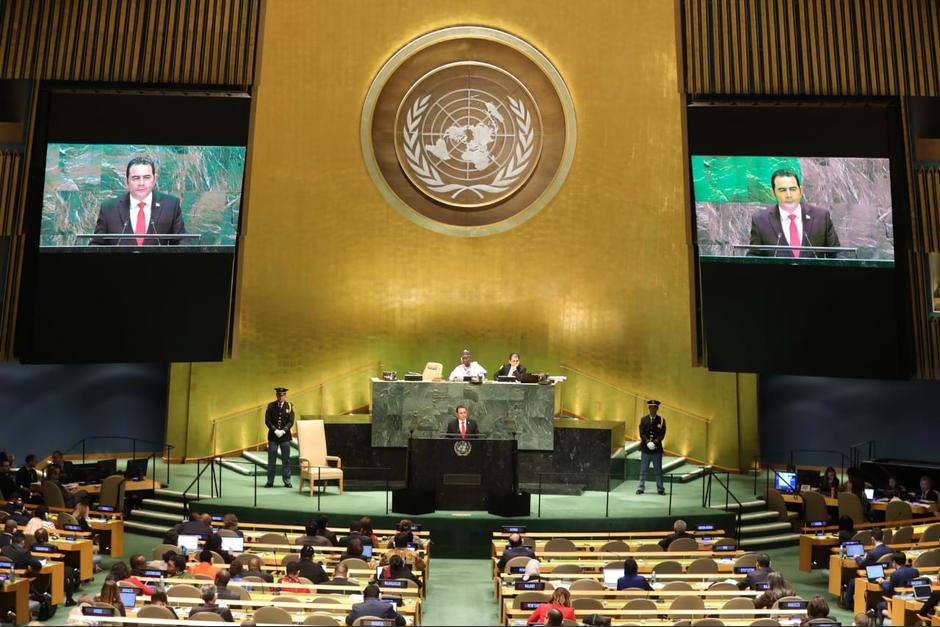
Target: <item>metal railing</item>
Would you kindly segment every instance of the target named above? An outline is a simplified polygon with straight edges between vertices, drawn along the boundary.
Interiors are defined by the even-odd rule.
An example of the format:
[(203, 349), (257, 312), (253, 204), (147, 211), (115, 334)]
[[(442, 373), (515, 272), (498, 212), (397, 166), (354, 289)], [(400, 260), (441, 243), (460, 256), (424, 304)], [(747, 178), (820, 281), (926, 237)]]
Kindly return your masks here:
[[(166, 465), (166, 485), (170, 484), (170, 451), (175, 447), (167, 443), (141, 439), (127, 436), (107, 436), (86, 436), (69, 447), (63, 450), (63, 455), (68, 454), (81, 446), (82, 464), (86, 464), (87, 448), (87, 443), (91, 440), (104, 440), (111, 439), (129, 441), (131, 442), (131, 459), (137, 459), (137, 443), (148, 444), (158, 444), (160, 449), (160, 453), (165, 453)], [(156, 470), (155, 465), (157, 451), (150, 449), (148, 457), (151, 474), (151, 479), (155, 484), (156, 480)], [(118, 454), (103, 451), (102, 454), (109, 455), (114, 455), (116, 459)]]
[(876, 440), (873, 439), (856, 443), (849, 446), (849, 460), (850, 466), (857, 468), (860, 467), (862, 459), (861, 459), (863, 447), (866, 451), (866, 460), (874, 460), (876, 456)]
[(712, 503), (712, 480), (717, 481), (719, 485), (725, 488), (725, 511), (727, 512), (729, 508), (731, 499), (738, 505), (735, 514), (735, 523), (734, 538), (740, 544), (740, 539), (742, 523), (743, 504), (730, 489), (730, 473), (726, 471), (724, 482), (720, 477), (713, 469), (709, 468), (705, 470), (708, 477), (707, 484), (703, 480), (703, 507), (711, 507)]

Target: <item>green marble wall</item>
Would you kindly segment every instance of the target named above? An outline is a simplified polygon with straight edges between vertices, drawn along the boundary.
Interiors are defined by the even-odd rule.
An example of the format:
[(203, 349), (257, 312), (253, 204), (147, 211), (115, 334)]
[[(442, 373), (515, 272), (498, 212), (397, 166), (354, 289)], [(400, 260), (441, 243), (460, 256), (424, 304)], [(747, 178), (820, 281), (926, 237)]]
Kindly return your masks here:
[(186, 146), (50, 144), (47, 151), (41, 226), (41, 246), (62, 246), (85, 245), (87, 241), (77, 240), (76, 233), (93, 233), (101, 202), (126, 193), (125, 176), (127, 161), (136, 156), (150, 157), (155, 163), (157, 168), (156, 191), (180, 197), (186, 233), (197, 233), (201, 235), (198, 246), (234, 246), (237, 234), (245, 161), (245, 148), (226, 146)]

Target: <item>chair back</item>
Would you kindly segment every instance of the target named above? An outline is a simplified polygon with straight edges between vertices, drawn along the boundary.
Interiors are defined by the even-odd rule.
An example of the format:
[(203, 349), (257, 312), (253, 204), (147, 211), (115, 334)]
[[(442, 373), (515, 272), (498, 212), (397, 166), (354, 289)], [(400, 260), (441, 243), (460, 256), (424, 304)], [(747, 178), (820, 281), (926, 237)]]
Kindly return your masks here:
[(284, 609), (280, 607), (270, 606), (264, 606), (256, 609), (253, 614), (253, 619), (256, 624), (266, 624), (289, 625), (293, 622), (290, 614)]
[(282, 566), (285, 566), (290, 563), (296, 561), (300, 561), (300, 553), (292, 552), (285, 555), (284, 556), (281, 561)]
[(239, 537), (237, 532), (231, 529), (220, 528), (216, 531), (216, 535), (220, 537)]
[(698, 550), (698, 542), (693, 538), (679, 538), (672, 541), (668, 546), (667, 551), (693, 551)]
[(310, 615), (305, 618), (302, 624), (305, 625), (330, 626), (339, 626), (340, 624), (335, 618), (328, 614), (318, 612)]
[(572, 607), (576, 610), (580, 611), (585, 610), (600, 610), (604, 609), (604, 604), (600, 599), (588, 597), (579, 597), (572, 600)]
[(191, 575), (194, 579), (210, 581), (214, 581), (214, 577), (204, 573), (197, 573), (192, 575)]
[(232, 562), (239, 562), (247, 569), (250, 561), (254, 554), (250, 553), (241, 553), (234, 558)]
[(736, 591), (739, 589), (737, 585), (733, 583), (726, 581), (720, 581), (712, 584), (708, 587), (707, 591)]
[(166, 552), (171, 551), (179, 555), (181, 552), (178, 546), (169, 544), (158, 544), (153, 550), (153, 560), (162, 560), (163, 556)]
[(757, 565), (758, 554), (754, 553), (746, 553), (746, 554), (739, 556), (734, 562), (733, 567), (756, 567)]
[(368, 563), (364, 560), (360, 558), (356, 557), (352, 557), (342, 560), (340, 563), (346, 566), (348, 570), (368, 570), (370, 567)]
[(553, 574), (580, 574), (582, 570), (580, 565), (572, 563), (563, 563), (565, 564), (560, 564), (554, 567), (552, 571)]
[(673, 560), (659, 562), (659, 563), (653, 566), (652, 571), (658, 574), (682, 574), (682, 566), (680, 562)]
[(750, 623), (750, 627), (781, 627), (781, 624), (777, 620), (768, 618), (762, 618), (754, 621)]
[(914, 568), (933, 567), (940, 567), (940, 549), (935, 549), (919, 554), (913, 563)]
[(873, 543), (873, 538), (870, 530), (861, 530), (854, 534), (851, 541), (860, 543), (864, 546), (871, 546)]
[(532, 602), (545, 603), (550, 602), (551, 596), (543, 592), (535, 591), (526, 591), (518, 594), (513, 600), (513, 609), (520, 609), (523, 603)]
[(738, 541), (734, 538), (727, 537), (723, 537), (713, 542), (713, 546), (732, 546), (736, 548), (738, 547)]
[(255, 543), (262, 544), (289, 545), (290, 542), (287, 536), (281, 533), (270, 532), (269, 533), (265, 533), (255, 539)]
[(637, 549), (638, 552), (662, 552), (663, 548), (657, 543), (649, 543), (640, 545)]
[[(723, 610), (754, 610), (754, 603), (751, 598), (743, 597), (736, 597), (728, 600), (722, 607)], [(753, 618), (753, 615), (738, 615), (734, 618), (742, 619)]]
[(629, 548), (628, 544), (620, 540), (613, 540), (606, 543), (600, 547), (600, 552), (628, 552)]
[(251, 595), (249, 591), (243, 587), (239, 585), (233, 584), (228, 585), (228, 589), (238, 594), (239, 600), (246, 601), (251, 599)]
[(370, 624), (394, 624), (394, 621), (386, 618), (374, 616), (360, 616), (353, 621), (352, 624), (353, 627), (359, 627), (363, 625)]
[(664, 583), (663, 590), (668, 591), (691, 591), (694, 589), (690, 582), (683, 581), (672, 581)]
[(724, 627), (725, 623), (721, 620), (717, 618), (706, 618), (702, 619), (698, 619), (691, 623), (692, 627)]
[[(698, 596), (681, 596), (675, 598), (672, 602), (669, 607), (670, 610), (704, 610), (705, 608), (704, 600)], [(693, 615), (692, 616), (684, 615), (678, 618), (689, 620), (694, 620), (697, 618), (702, 618), (701, 616)]]
[(602, 590), (606, 589), (603, 583), (595, 579), (578, 579), (571, 583), (569, 590)]
[(866, 522), (860, 498), (856, 494), (849, 492), (840, 492), (838, 496), (838, 505), (839, 517), (846, 516), (852, 519), (855, 524), (862, 524)]
[(436, 362), (427, 362), (427, 363), (422, 374), (422, 379), (425, 381), (431, 381), (443, 379), (443, 364)]
[(340, 598), (333, 596), (320, 596), (313, 599), (312, 603), (317, 604), (337, 604), (341, 603)]
[(801, 492), (804, 506), (805, 519), (806, 523), (822, 521), (827, 523), (830, 519), (827, 505), (822, 494), (809, 490)]
[(885, 515), (885, 522), (891, 522), (899, 520), (911, 520), (913, 517), (913, 512), (910, 503), (898, 500), (899, 501), (892, 501), (887, 504)]
[(787, 596), (779, 598), (773, 605), (771, 609), (779, 609), (781, 603), (786, 602), (792, 602), (801, 601), (799, 602), (806, 601), (802, 597), (795, 595)]
[(892, 542), (896, 544), (905, 544), (913, 542), (914, 530), (913, 526), (906, 526), (895, 530), (892, 536)]
[(265, 581), (262, 577), (255, 575), (249, 575), (247, 576), (243, 576), (241, 580), (242, 582), (253, 583), (265, 583)]
[(324, 424), (323, 420), (301, 420), (297, 422), (298, 430), (298, 442), (299, 456), (309, 461), (312, 466), (327, 466), (327, 451)]
[(922, 534), (918, 542), (920, 544), (931, 542), (935, 542), (940, 540), (940, 523), (935, 523), (926, 528)]
[(711, 558), (699, 558), (690, 563), (687, 569), (687, 574), (713, 574), (718, 572), (718, 564)]
[(113, 507), (115, 512), (124, 512), (124, 499), (126, 480), (124, 476), (119, 474), (115, 474), (109, 476), (103, 480), (100, 493), (99, 504)]
[(137, 618), (142, 619), (159, 619), (176, 620), (177, 616), (167, 607), (151, 605), (143, 605), (137, 612)]
[(193, 585), (189, 584), (179, 584), (171, 586), (167, 591), (167, 597), (173, 597), (190, 598), (201, 599), (201, 593), (200, 589)]
[(189, 620), (196, 621), (225, 622), (221, 615), (215, 612), (205, 611), (201, 611), (193, 614), (188, 617)]
[(74, 525), (79, 524), (76, 518), (70, 514), (65, 512), (62, 512), (57, 515), (56, 520), (56, 527), (61, 528), (66, 524), (70, 524)]
[(58, 507), (65, 508), (65, 503), (62, 493), (58, 486), (53, 481), (42, 481), (41, 488), (42, 498), (46, 505), (50, 507)]
[(785, 522), (789, 522), (789, 518), (787, 512), (786, 504), (779, 491), (774, 488), (768, 488), (766, 492), (766, 503), (769, 510), (778, 512), (779, 521)]
[[(656, 603), (650, 599), (642, 598), (630, 599), (622, 608), (624, 610), (653, 610), (657, 609)], [(629, 619), (639, 619), (643, 620), (650, 617), (643, 615), (629, 615), (625, 614), (622, 618)]]
[(225, 565), (226, 563), (224, 558), (218, 553), (214, 551), (210, 551), (212, 559), (212, 563), (218, 565)]
[(577, 548), (573, 541), (565, 538), (554, 538), (547, 541), (543, 550), (545, 552), (575, 552)]

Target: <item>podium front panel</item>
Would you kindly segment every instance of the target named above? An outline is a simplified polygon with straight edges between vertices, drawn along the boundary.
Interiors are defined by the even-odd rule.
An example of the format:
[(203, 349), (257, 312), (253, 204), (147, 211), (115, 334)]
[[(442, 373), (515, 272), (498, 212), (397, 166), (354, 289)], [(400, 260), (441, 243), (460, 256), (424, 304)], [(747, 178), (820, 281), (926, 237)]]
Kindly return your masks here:
[(440, 438), (411, 440), (408, 480), (409, 489), (432, 490), (436, 493), (436, 508), (444, 510), (487, 510), (489, 493), (506, 494), (512, 493), (516, 470), (517, 450), (514, 440)]

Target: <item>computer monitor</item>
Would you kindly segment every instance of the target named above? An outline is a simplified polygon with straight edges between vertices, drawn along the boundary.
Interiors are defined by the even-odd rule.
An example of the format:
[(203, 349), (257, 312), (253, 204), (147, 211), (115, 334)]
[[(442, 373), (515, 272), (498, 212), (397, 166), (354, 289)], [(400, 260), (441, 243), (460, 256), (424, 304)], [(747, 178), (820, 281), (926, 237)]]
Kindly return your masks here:
[(623, 576), (623, 568), (605, 568), (603, 571), (604, 579), (604, 583), (607, 587), (615, 589), (619, 578)]
[(364, 558), (371, 558), (373, 551), (373, 546), (370, 544), (364, 544), (362, 548), (363, 549), (362, 556)]
[(882, 563), (866, 566), (866, 575), (869, 581), (874, 581), (885, 576), (885, 565)]
[(117, 473), (117, 459), (103, 459), (97, 461), (98, 478), (103, 481), (106, 478)]
[(913, 586), (913, 594), (915, 599), (919, 601), (923, 601), (930, 597), (932, 590), (930, 584), (924, 585), (917, 585)]
[(189, 552), (196, 552), (199, 548), (199, 540), (201, 539), (199, 535), (188, 535), (184, 534), (178, 536), (177, 546), (181, 549), (183, 549)]
[(865, 488), (863, 491), (866, 498), (868, 501), (874, 500), (875, 496), (875, 492), (874, 488)]
[(846, 556), (851, 558), (858, 557), (864, 554), (864, 547), (861, 543), (857, 542), (848, 542), (843, 544), (845, 551)]
[(125, 477), (129, 480), (138, 481), (143, 479), (146, 477), (147, 473), (149, 458), (144, 458), (142, 459), (132, 459), (127, 462), (125, 473)]
[(223, 537), (221, 539), (221, 548), (225, 551), (233, 553), (240, 553), (244, 552), (244, 538), (240, 537)]
[(783, 472), (775, 472), (775, 487), (778, 491), (792, 493), (796, 491), (797, 485), (796, 473), (785, 471)]
[(119, 589), (119, 595), (122, 602), (126, 609), (132, 609), (135, 607), (137, 600), (138, 588), (126, 586), (121, 586)]
[(818, 470), (804, 469), (797, 469), (797, 486), (808, 486), (811, 488), (816, 488), (820, 482), (820, 473)]

